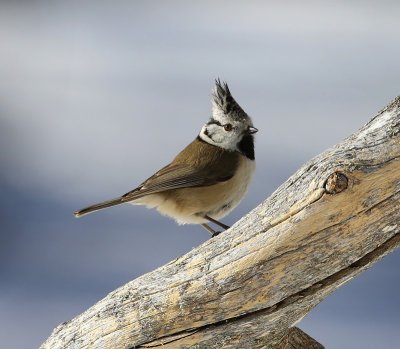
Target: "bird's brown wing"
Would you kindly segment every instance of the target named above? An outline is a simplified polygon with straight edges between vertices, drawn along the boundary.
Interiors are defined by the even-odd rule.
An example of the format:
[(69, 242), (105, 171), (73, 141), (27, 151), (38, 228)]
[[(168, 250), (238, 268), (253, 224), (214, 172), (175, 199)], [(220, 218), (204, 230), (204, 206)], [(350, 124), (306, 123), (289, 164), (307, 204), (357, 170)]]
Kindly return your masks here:
[(122, 201), (131, 201), (147, 195), (180, 188), (195, 187), (208, 186), (225, 181), (233, 177), (235, 169), (235, 166), (228, 166), (222, 171), (211, 168), (202, 168), (192, 167), (184, 163), (182, 164), (170, 164), (163, 168), (141, 184), (140, 186), (122, 196)]
[(78, 217), (105, 208), (129, 202), (151, 194), (182, 188), (208, 186), (225, 181), (233, 177), (239, 163), (239, 158), (241, 155), (237, 152), (231, 152), (211, 145), (196, 139), (177, 155), (170, 165), (166, 166), (149, 178), (136, 188), (122, 196), (111, 200), (92, 205), (76, 212), (74, 216)]
[(135, 189), (120, 197), (86, 207), (74, 213), (76, 217), (79, 217), (98, 210), (117, 205), (132, 201), (148, 195), (174, 189), (192, 187), (206, 186), (227, 180), (233, 176), (233, 171), (229, 168), (223, 171), (222, 175), (215, 175), (219, 172), (207, 171), (205, 169), (193, 168), (184, 164), (170, 164), (159, 171), (148, 179)]
[(122, 196), (122, 202), (131, 201), (144, 196), (169, 190), (191, 187), (209, 186), (232, 178), (238, 166), (240, 154), (237, 152), (232, 152), (216, 147), (198, 139), (196, 139), (179, 153), (171, 163), (160, 170), (135, 189)]

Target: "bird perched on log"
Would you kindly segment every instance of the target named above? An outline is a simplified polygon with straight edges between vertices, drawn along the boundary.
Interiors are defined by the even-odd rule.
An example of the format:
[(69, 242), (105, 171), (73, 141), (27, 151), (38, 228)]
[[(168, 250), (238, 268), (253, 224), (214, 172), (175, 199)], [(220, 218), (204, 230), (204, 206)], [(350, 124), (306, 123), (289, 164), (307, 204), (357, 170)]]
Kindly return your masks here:
[(222, 82), (218, 79), (215, 83), (212, 98), (212, 115), (210, 119), (202, 128), (196, 139), (187, 146), (167, 165), (150, 177), (137, 187), (120, 197), (89, 206), (74, 213), (78, 217), (109, 207), (126, 203), (144, 205), (149, 208), (155, 208), (162, 214), (173, 218), (180, 224), (200, 224), (214, 236), (220, 233), (210, 227), (209, 223), (213, 223), (225, 229), (230, 227), (218, 221), (232, 211), (239, 203), (246, 193), (255, 169), (254, 134), (258, 131), (253, 125), (252, 120), (233, 98), (227, 84)]

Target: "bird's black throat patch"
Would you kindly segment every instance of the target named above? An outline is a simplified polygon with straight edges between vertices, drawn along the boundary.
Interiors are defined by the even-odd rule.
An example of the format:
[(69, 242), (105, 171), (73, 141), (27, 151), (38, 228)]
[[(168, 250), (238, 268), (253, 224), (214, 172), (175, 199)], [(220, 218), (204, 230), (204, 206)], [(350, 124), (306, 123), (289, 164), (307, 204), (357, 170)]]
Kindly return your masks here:
[(254, 137), (251, 135), (245, 135), (239, 143), (238, 146), (238, 150), (249, 159), (253, 160), (255, 159), (254, 142)]

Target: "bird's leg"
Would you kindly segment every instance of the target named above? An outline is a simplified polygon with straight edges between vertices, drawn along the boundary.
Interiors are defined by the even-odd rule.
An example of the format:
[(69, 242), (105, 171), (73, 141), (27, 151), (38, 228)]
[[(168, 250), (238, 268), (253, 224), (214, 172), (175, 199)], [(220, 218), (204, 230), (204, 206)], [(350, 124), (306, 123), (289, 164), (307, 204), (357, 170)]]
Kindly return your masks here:
[[(205, 215), (204, 218), (217, 225), (221, 227), (225, 230), (230, 228), (230, 227), (212, 218), (207, 215)], [(213, 229), (207, 224), (205, 224), (203, 223), (202, 225), (206, 230), (212, 234), (212, 237), (214, 237), (220, 234), (222, 232), (220, 231), (216, 231)]]
[(225, 230), (230, 228), (230, 227), (212, 218), (207, 215), (205, 215), (204, 218), (205, 218), (211, 222), (216, 224), (221, 227), (225, 229)]
[(214, 237), (221, 233), (220, 231), (216, 231), (212, 229), (209, 225), (202, 223), (204, 224), (200, 224), (211, 234), (213, 235), (210, 237)]

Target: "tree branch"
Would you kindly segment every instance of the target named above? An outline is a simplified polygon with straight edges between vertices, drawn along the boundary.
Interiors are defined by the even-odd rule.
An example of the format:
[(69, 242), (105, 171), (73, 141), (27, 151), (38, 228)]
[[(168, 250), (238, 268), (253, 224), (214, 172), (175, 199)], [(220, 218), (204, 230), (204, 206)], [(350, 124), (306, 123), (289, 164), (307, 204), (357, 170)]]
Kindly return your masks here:
[(400, 96), (356, 133), (334, 147), (321, 154), (304, 165), (266, 200), (227, 231), (162, 267), (124, 285), (72, 320), (57, 327), (43, 345), (41, 349), (72, 348), (164, 348), (324, 348), (303, 333), (292, 327), (325, 297), (400, 245)]

